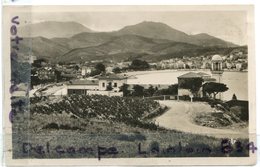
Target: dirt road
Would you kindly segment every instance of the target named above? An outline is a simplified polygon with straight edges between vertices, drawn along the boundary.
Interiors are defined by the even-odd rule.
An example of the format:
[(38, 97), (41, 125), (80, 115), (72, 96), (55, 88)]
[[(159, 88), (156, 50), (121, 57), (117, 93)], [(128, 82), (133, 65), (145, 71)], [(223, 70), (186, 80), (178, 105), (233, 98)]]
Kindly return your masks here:
[(219, 129), (201, 126), (194, 124), (191, 119), (192, 119), (192, 115), (196, 114), (198, 112), (211, 112), (212, 110), (210, 106), (206, 103), (199, 102), (169, 101), (160, 101), (160, 103), (169, 107), (171, 109), (164, 114), (160, 116), (156, 119), (156, 123), (160, 125), (158, 126), (164, 127), (170, 129), (174, 129), (180, 131), (191, 133), (204, 135), (211, 136), (219, 138), (227, 137), (230, 138), (248, 138), (248, 128), (238, 129)]

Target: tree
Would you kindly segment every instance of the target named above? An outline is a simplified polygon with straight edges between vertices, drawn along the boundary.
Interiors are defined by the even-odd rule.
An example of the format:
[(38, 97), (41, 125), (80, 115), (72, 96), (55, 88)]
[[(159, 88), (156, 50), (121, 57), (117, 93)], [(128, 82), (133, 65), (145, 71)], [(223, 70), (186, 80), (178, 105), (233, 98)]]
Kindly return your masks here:
[(94, 69), (96, 70), (91, 71), (90, 76), (95, 76), (100, 74), (101, 72), (101, 71)]
[(198, 92), (202, 86), (203, 79), (201, 78), (189, 78), (187, 79), (183, 79), (183, 82), (179, 85), (180, 87), (185, 89), (189, 89), (191, 93), (195, 96), (199, 95), (198, 94)]
[(241, 71), (242, 70), (247, 69), (248, 68), (248, 64), (246, 62), (242, 63)]
[(48, 63), (48, 60), (44, 59), (45, 58), (41, 58), (36, 60), (32, 63), (33, 68), (34, 67), (35, 67), (39, 68), (43, 66)]
[(155, 89), (151, 84), (147, 90), (148, 96), (153, 96), (153, 94), (154, 94), (156, 90)]
[(178, 84), (173, 84), (175, 85), (170, 85), (168, 88), (169, 95), (177, 95), (178, 93)]
[(233, 100), (237, 100), (237, 98), (235, 94), (233, 94), (232, 99)]
[(178, 84), (173, 84), (175, 85), (170, 85), (168, 88), (159, 90), (158, 92), (157, 90), (157, 95), (174, 95), (178, 94)]
[(158, 154), (160, 151), (160, 146), (158, 142), (156, 141), (152, 141), (150, 145), (150, 152), (156, 154)]
[(61, 72), (55, 69), (54, 73), (55, 73), (56, 78), (56, 82), (58, 82), (62, 81), (62, 79)]
[(203, 79), (201, 78), (194, 78), (192, 82), (190, 84), (190, 91), (191, 91), (193, 95), (197, 96), (197, 94), (200, 89), (202, 85)]
[(129, 68), (135, 70), (142, 70), (149, 69), (150, 66), (149, 65), (146, 61), (138, 60), (140, 59), (136, 59), (134, 60), (133, 60)]
[(214, 100), (215, 99), (217, 94), (221, 92), (224, 92), (228, 90), (229, 89), (226, 85), (222, 83), (212, 82), (207, 82), (209, 83), (205, 83), (203, 86), (203, 91), (209, 95), (209, 96), (213, 95)]
[(105, 72), (106, 68), (104, 64), (100, 63), (99, 63), (97, 64), (96, 64), (95, 68), (96, 70), (101, 72)]
[(74, 68), (77, 72), (80, 68), (78, 65), (75, 65)]
[(123, 84), (120, 88), (120, 92), (123, 92), (123, 96), (129, 96), (130, 95), (130, 91), (128, 89), (129, 85), (127, 84)]
[(29, 83), (30, 81), (30, 80), (31, 74), (30, 76), (31, 70), (31, 65), (28, 63), (26, 62), (22, 63), (24, 62), (19, 62), (16, 60), (11, 60), (11, 80), (14, 84), (25, 83)]
[(134, 85), (133, 88), (134, 90), (133, 95), (136, 96), (143, 96), (144, 94), (144, 87), (139, 85)]
[(107, 91), (109, 91), (113, 90), (113, 88), (111, 84), (108, 84), (106, 88)]
[(120, 73), (121, 73), (121, 69), (119, 67), (116, 67), (112, 70), (115, 74)]

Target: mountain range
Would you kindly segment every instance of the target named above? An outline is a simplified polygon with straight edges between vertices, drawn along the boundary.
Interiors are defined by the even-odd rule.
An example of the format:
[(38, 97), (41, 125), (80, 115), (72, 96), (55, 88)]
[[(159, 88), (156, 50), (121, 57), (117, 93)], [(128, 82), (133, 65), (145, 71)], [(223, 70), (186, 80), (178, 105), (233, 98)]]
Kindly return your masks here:
[(93, 32), (90, 29), (76, 22), (64, 22), (48, 21), (44, 21), (46, 22), (41, 22), (32, 24), (28, 24), (24, 26), (19, 27), (18, 32), (19, 30), (19, 35), (23, 37), (39, 37), (39, 36), (47, 38), (61, 37), (65, 37), (67, 38), (72, 36), (76, 34), (74, 33), (89, 32)]
[(24, 55), (29, 54), (35, 55), (38, 58), (45, 58), (53, 62), (82, 62), (92, 60), (112, 60), (117, 61), (130, 60), (134, 58), (144, 59), (148, 61), (157, 61), (165, 58), (169, 58), (187, 56), (198, 56), (212, 54), (222, 53), (233, 48), (240, 47), (237, 45), (209, 35), (204, 33), (195, 35), (189, 35), (173, 28), (163, 23), (155, 22), (149, 22), (145, 21), (135, 25), (127, 26), (117, 31), (109, 32), (95, 32), (76, 22), (49, 22), (51, 21), (24, 26), (19, 28), (18, 31), (21, 35), (20, 36), (26, 37), (21, 43), (20, 50)]

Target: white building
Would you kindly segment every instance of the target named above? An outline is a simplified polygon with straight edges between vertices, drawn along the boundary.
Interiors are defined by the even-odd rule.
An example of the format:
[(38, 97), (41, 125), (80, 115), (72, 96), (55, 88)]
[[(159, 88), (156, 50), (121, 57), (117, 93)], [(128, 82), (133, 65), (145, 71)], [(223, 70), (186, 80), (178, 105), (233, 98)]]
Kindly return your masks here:
[(81, 71), (81, 75), (84, 76), (87, 74), (90, 74), (92, 71), (93, 70), (89, 67), (87, 67), (83, 66)]
[(119, 90), (122, 85), (127, 83), (127, 78), (125, 76), (121, 76), (113, 74), (108, 74), (110, 75), (101, 76), (97, 79), (99, 79), (99, 90), (104, 90), (102, 91), (112, 88), (113, 91), (115, 92), (119, 92)]
[(123, 96), (123, 92), (120, 92), (120, 87), (124, 84), (126, 84), (127, 79), (126, 77), (113, 74), (109, 74), (109, 75), (100, 76), (97, 80), (89, 80), (85, 79), (70, 81), (71, 82), (67, 85), (67, 89), (68, 95), (75, 94), (92, 95), (97, 94), (101, 95), (114, 96)]
[(35, 60), (37, 60), (37, 57), (32, 55), (29, 55), (29, 62), (30, 64), (34, 63)]
[(89, 80), (83, 79), (85, 80), (78, 80), (70, 81), (69, 85), (68, 83), (67, 86), (67, 91), (68, 95), (75, 94), (82, 94), (87, 95), (87, 92), (90, 90), (99, 90), (98, 84), (98, 80)]
[(236, 68), (237, 70), (241, 70), (242, 68), (242, 63), (236, 63)]

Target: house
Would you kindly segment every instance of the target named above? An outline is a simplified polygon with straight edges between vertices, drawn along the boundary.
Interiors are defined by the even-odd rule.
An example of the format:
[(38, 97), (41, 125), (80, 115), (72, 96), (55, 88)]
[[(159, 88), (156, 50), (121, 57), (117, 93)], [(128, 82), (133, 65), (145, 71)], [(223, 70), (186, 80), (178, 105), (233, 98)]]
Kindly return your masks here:
[(83, 79), (71, 81), (67, 84), (67, 91), (68, 95), (76, 94), (87, 95), (97, 95), (118, 96), (123, 96), (123, 92), (120, 92), (120, 87), (127, 82), (127, 77), (113, 74), (106, 74), (108, 75), (99, 76), (97, 79), (93, 80)]
[(37, 60), (37, 57), (33, 55), (29, 55), (29, 62), (30, 64), (34, 63), (35, 60)]
[[(197, 73), (193, 72), (189, 72), (189, 73), (184, 74), (178, 77), (178, 96), (189, 96), (193, 95), (189, 88), (187, 88), (187, 84), (186, 83), (190, 82), (194, 82), (194, 80), (199, 79), (197, 80), (202, 79), (200, 85), (202, 85), (206, 82), (214, 82), (217, 80), (213, 78), (212, 79), (211, 75), (203, 72), (199, 72)], [(198, 96), (201, 97), (203, 96), (202, 89), (201, 87), (200, 90), (198, 92)]]
[(209, 61), (205, 60), (204, 59), (201, 65), (201, 68), (204, 69), (210, 69), (211, 67), (211, 63)]
[(108, 66), (107, 68), (106, 66), (106, 72), (108, 73), (112, 73), (113, 71), (113, 67), (112, 66)]
[(210, 74), (202, 72), (198, 72), (197, 74), (201, 76), (203, 80), (203, 82), (215, 82), (216, 80), (217, 79), (213, 78), (212, 77)]
[(178, 62), (177, 60), (177, 68), (180, 69), (185, 69), (186, 67), (185, 63), (183, 61), (179, 60)]
[(102, 91), (110, 89), (114, 91), (115, 92), (119, 92), (120, 88), (122, 85), (127, 83), (126, 80), (127, 82), (127, 77), (119, 75), (113, 74), (107, 74), (109, 75), (105, 75), (98, 77), (99, 83), (99, 90), (104, 90)]
[(133, 62), (127, 61), (125, 62), (121, 62), (117, 63), (117, 65), (116, 66), (120, 68), (128, 68), (131, 64)]
[(46, 68), (42, 68), (37, 71), (38, 78), (41, 80), (54, 80), (56, 78), (55, 71), (53, 68), (49, 67), (44, 67)]
[[(193, 80), (198, 79), (202, 79), (202, 76), (194, 72), (191, 72), (184, 74), (176, 78), (178, 78), (178, 96), (189, 96), (193, 95), (189, 88), (188, 88), (186, 83), (191, 82), (193, 82)], [(202, 95), (202, 93), (198, 93), (201, 95)], [(202, 82), (201, 80), (201, 84), (202, 86)], [(201, 92), (201, 91), (202, 90), (198, 91)]]
[(83, 66), (81, 69), (81, 75), (84, 76), (87, 74), (90, 74), (91, 73), (93, 69), (89, 67)]
[(94, 90), (98, 90), (99, 88), (98, 84), (98, 80), (88, 80), (84, 79), (86, 80), (78, 80), (70, 81), (67, 85), (67, 91), (68, 95), (75, 94), (80, 94), (87, 95), (87, 93), (90, 89), (91, 91)]
[(241, 70), (242, 68), (242, 63), (236, 63), (235, 66), (236, 66), (236, 70)]
[(224, 63), (226, 64), (226, 68), (229, 69), (233, 68), (232, 67), (232, 64), (228, 62)]

